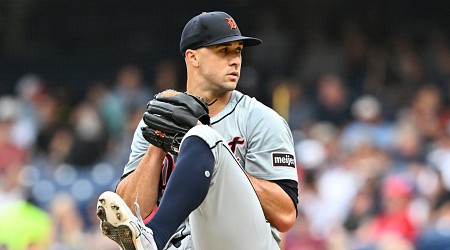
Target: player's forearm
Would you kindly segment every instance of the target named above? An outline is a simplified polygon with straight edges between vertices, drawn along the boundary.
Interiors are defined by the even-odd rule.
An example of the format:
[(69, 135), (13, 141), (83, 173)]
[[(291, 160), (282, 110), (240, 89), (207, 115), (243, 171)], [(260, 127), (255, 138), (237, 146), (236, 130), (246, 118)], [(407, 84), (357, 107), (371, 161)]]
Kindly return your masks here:
[(280, 186), (275, 183), (265, 180), (259, 179), (248, 174), (247, 174), (258, 196), (262, 206), (265, 215), (267, 220), (276, 228), (281, 232), (285, 232), (289, 230), (294, 224), (296, 219), (296, 212), (295, 208), (291, 199), (287, 194)]
[(131, 209), (134, 213), (134, 202), (137, 196), (140, 207), (141, 215), (144, 218), (150, 214), (157, 200), (159, 189), (159, 183), (161, 172), (161, 168), (162, 162), (165, 156), (165, 153), (156, 147), (150, 146), (135, 171), (120, 182), (116, 191)]

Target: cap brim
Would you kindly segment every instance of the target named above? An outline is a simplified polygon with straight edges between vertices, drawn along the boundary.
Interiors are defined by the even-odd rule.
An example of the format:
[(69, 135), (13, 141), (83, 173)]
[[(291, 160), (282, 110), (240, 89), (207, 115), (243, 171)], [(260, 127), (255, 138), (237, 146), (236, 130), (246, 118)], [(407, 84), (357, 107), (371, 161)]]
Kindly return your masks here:
[(202, 46), (208, 46), (221, 44), (229, 42), (238, 41), (243, 41), (244, 43), (244, 47), (247, 47), (259, 45), (262, 43), (262, 40), (261, 40), (257, 38), (241, 36), (230, 36), (232, 37), (228, 37), (217, 40), (213, 42), (207, 43), (209, 44), (205, 44)]

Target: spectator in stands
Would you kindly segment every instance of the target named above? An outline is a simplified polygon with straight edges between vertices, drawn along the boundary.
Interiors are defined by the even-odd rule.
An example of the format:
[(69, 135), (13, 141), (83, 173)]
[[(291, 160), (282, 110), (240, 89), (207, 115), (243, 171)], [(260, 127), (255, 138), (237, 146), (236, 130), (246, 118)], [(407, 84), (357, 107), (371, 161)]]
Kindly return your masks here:
[(337, 75), (328, 73), (320, 76), (317, 82), (316, 95), (316, 106), (314, 112), (314, 116), (317, 121), (326, 121), (330, 122), (336, 126), (341, 127), (348, 123), (352, 119), (351, 114), (350, 107), (351, 101), (346, 87), (343, 79)]
[(354, 151), (362, 144), (368, 144), (377, 148), (389, 151), (392, 151), (394, 146), (394, 133), (395, 125), (384, 118), (381, 104), (377, 98), (371, 95), (364, 95), (357, 98), (350, 108), (354, 119), (348, 124), (344, 126), (340, 139), (340, 145), (343, 151), (349, 153)]
[(144, 75), (140, 67), (136, 65), (132, 64), (128, 64), (123, 66), (118, 70), (115, 81), (114, 93), (120, 101), (124, 109), (125, 115), (138, 109), (142, 109), (153, 96), (154, 94), (144, 81)]
[(417, 238), (419, 232), (410, 212), (410, 203), (413, 196), (413, 188), (409, 182), (405, 178), (398, 175), (392, 175), (386, 177), (383, 182), (381, 191), (382, 199), (382, 208), (381, 212), (365, 225), (359, 228), (358, 229), (358, 238), (369, 245), (377, 245), (384, 240), (393, 237), (396, 239), (407, 241), (413, 244)]

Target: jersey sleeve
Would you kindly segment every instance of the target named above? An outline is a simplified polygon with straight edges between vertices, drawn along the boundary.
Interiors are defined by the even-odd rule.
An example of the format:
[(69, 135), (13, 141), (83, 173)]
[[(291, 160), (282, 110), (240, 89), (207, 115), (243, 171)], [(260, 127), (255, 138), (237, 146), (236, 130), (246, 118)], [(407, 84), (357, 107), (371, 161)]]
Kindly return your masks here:
[(245, 169), (251, 174), (256, 177), (268, 180), (293, 180), (298, 182), (298, 178), (295, 153), (292, 133), (285, 119), (273, 110), (261, 104), (259, 107), (253, 108), (249, 115), (247, 122), (248, 144), (248, 149), (245, 161)]
[(141, 119), (134, 133), (133, 139), (131, 145), (131, 153), (130, 153), (128, 161), (124, 168), (124, 171), (122, 176), (126, 176), (127, 175), (136, 169), (137, 166), (145, 154), (150, 143), (146, 141), (143, 136), (141, 130), (141, 128), (145, 126), (145, 122)]

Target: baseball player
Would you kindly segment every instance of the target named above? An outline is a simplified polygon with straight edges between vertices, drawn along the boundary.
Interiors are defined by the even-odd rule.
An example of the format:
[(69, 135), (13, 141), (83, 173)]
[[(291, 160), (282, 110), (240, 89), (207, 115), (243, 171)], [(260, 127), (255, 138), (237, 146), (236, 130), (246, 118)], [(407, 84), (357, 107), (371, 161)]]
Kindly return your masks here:
[[(287, 232), (296, 221), (298, 197), (298, 180), (291, 132), (285, 120), (271, 109), (254, 99), (235, 90), (240, 74), (243, 48), (260, 44), (262, 40), (241, 35), (239, 28), (231, 16), (223, 12), (208, 12), (196, 16), (187, 23), (181, 36), (180, 49), (185, 60), (187, 71), (187, 93), (201, 97), (208, 105), (208, 119), (198, 119), (200, 123), (190, 126), (183, 138), (179, 148), (160, 143), (158, 137), (162, 139), (170, 132), (161, 129), (167, 125), (149, 118), (158, 119), (164, 115), (151, 113), (152, 109), (171, 110), (173, 114), (166, 117), (173, 118), (176, 113), (169, 97), (163, 100), (159, 97), (149, 103), (148, 110), (135, 132), (129, 160), (115, 194), (107, 191), (99, 197), (97, 214), (104, 234), (114, 240), (124, 249), (279, 249), (279, 232)], [(160, 206), (148, 223), (144, 225), (141, 218), (149, 215), (157, 202)], [(134, 214), (129, 208), (136, 204)]]

